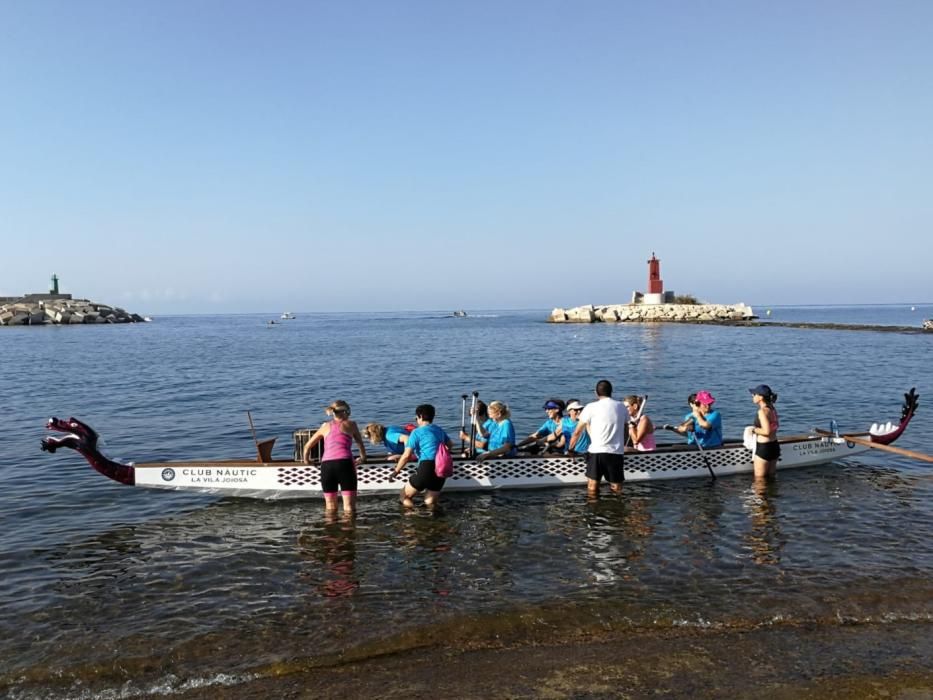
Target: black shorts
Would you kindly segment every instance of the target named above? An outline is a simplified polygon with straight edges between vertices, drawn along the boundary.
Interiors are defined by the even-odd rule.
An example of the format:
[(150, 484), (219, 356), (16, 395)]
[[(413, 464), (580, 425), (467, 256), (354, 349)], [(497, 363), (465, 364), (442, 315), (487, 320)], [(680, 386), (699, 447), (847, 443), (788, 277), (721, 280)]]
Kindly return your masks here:
[(781, 451), (779, 442), (773, 441), (771, 442), (760, 442), (756, 443), (755, 456), (766, 461), (774, 461), (779, 459)]
[(620, 484), (624, 481), (623, 454), (607, 453), (586, 453), (586, 474), (587, 478), (599, 482), (603, 477), (611, 484)]
[(352, 459), (338, 459), (320, 462), (322, 491), (326, 494), (333, 494), (342, 491), (357, 491), (357, 476), (355, 467)]
[(447, 480), (437, 476), (435, 472), (435, 460), (424, 460), (419, 463), (415, 472), (409, 480), (409, 484), (419, 492), (426, 490), (440, 492)]

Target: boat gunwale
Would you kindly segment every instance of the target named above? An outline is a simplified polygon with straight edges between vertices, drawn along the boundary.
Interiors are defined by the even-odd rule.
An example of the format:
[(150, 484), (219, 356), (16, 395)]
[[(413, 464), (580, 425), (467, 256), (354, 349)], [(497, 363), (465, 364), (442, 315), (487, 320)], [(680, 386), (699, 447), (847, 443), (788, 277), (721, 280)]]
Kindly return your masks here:
[[(147, 462), (134, 463), (133, 466), (138, 469), (210, 466), (219, 468), (228, 467), (243, 468), (247, 466), (253, 467), (278, 468), (320, 466), (320, 460), (305, 462), (286, 459), (275, 459), (265, 462), (256, 461), (255, 458), (217, 460), (213, 459)], [(679, 453), (696, 453), (702, 451), (693, 444), (683, 443), (676, 444), (668, 443), (658, 445), (656, 449), (651, 451), (641, 451), (626, 447), (625, 456)], [(572, 456), (565, 454), (525, 454), (495, 458), (494, 462), (519, 461), (531, 459), (552, 461), (571, 459), (585, 460), (585, 454), (576, 454)], [(810, 441), (823, 441), (834, 438), (812, 434), (802, 434), (783, 437), (778, 440), (778, 444), (792, 444)], [(726, 441), (722, 445), (701, 449), (706, 453), (717, 453), (725, 450), (748, 449), (741, 441)], [(389, 453), (377, 453), (369, 456), (363, 466), (385, 466), (388, 462)], [(475, 458), (453, 455), (454, 463), (475, 463)]]

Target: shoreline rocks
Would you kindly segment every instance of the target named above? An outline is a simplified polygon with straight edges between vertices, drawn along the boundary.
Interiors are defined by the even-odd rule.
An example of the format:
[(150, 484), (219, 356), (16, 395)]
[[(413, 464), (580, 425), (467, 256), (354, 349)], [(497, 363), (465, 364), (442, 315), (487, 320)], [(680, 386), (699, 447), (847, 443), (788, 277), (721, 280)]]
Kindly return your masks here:
[(33, 325), (50, 325), (109, 324), (144, 322), (148, 320), (136, 314), (127, 312), (123, 309), (83, 299), (59, 298), (38, 299), (25, 297), (16, 301), (0, 304), (0, 326)]
[(728, 324), (756, 319), (752, 308), (743, 303), (729, 305), (713, 304), (635, 304), (591, 305), (576, 307), (568, 309), (554, 308), (547, 320), (551, 323), (574, 323), (659, 322)]

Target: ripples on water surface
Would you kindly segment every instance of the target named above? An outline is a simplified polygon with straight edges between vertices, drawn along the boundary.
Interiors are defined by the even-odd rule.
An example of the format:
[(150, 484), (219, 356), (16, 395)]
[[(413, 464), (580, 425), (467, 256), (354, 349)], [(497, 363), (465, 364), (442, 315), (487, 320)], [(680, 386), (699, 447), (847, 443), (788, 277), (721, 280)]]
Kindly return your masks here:
[[(754, 413), (746, 388), (765, 380), (777, 390), (785, 434), (838, 420), (842, 429), (864, 429), (873, 421), (898, 418), (901, 393), (914, 385), (922, 395), (920, 412), (899, 446), (930, 452), (930, 337), (853, 332), (684, 326), (552, 326), (539, 322), (545, 313), (501, 313), (460, 320), (430, 314), (342, 315), (306, 314), (269, 328), (265, 316), (170, 317), (131, 327), (0, 329), (3, 364), (0, 397), (7, 416), (2, 471), (0, 563), (0, 686), (15, 697), (102, 692), (128, 696), (140, 688), (183, 689), (196, 679), (229, 684), (298, 660), (367, 655), (429, 643), (570, 638), (605, 629), (743, 629), (785, 625), (915, 621), (928, 625), (933, 608), (930, 470), (921, 464), (877, 451), (833, 466), (790, 472), (759, 494), (744, 477), (627, 486), (624, 497), (588, 502), (579, 489), (446, 495), (442, 510), (402, 515), (392, 498), (362, 499), (356, 519), (325, 522), (320, 502), (269, 503), (133, 489), (104, 480), (71, 451), (46, 456), (37, 447), (48, 415), (81, 417), (101, 432), (113, 457), (143, 460), (238, 457), (253, 450), (244, 412), (251, 408), (261, 435), (279, 435), (278, 456), (288, 456), (291, 430), (320, 421), (324, 404), (345, 397), (359, 420), (408, 421), (417, 402), (436, 403), (439, 423), (452, 431), (460, 418), (460, 395), (477, 388), (483, 398), (509, 401), (520, 434), (538, 427), (542, 399), (552, 395), (588, 400), (596, 378), (610, 377), (620, 393), (649, 393), (648, 410), (658, 424), (683, 415), (688, 392), (707, 387), (717, 396), (729, 435), (738, 435)], [(862, 322), (903, 324), (879, 306), (851, 310)], [(817, 311), (795, 310), (795, 320), (822, 320)]]

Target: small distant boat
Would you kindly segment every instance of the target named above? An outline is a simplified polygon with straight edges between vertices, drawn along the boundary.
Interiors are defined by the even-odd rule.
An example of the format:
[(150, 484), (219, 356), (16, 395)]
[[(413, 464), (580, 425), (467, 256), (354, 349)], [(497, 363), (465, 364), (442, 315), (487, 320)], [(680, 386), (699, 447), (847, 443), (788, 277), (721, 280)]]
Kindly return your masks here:
[(460, 318), (467, 317), (467, 313), (466, 311), (461, 309), (462, 310), (455, 310), (452, 314), (453, 317)]
[(287, 311), (281, 314), (281, 319), (294, 319), (296, 318), (294, 314), (290, 312)]

